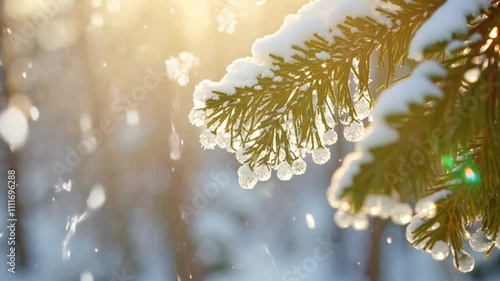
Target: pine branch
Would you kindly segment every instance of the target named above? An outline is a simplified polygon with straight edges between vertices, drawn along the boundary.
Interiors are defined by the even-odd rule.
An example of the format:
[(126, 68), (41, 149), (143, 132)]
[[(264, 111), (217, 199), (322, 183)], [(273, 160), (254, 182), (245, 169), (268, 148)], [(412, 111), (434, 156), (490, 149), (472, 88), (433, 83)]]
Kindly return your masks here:
[[(490, 8), (482, 11), (481, 15), (469, 18), (468, 32), (454, 35), (448, 40), (431, 45), (425, 49), (425, 58), (439, 59), (447, 75), (432, 82), (441, 90), (443, 99), (428, 99), (423, 103), (410, 105), (410, 110), (401, 114), (389, 114), (384, 120), (390, 127), (397, 130), (398, 138), (382, 146), (371, 147), (369, 152), (361, 149), (361, 153), (371, 153), (367, 161), (359, 157), (335, 173), (329, 193), (332, 206), (337, 207), (342, 206), (350, 212), (366, 212), (370, 197), (381, 194), (406, 202), (421, 199), (428, 203), (435, 212), (427, 218), (417, 210), (418, 227), (409, 227), (410, 240), (415, 247), (432, 252), (438, 241), (437, 251), (442, 257), (446, 245), (450, 246), (455, 256), (455, 266), (462, 271), (470, 271), (473, 267), (473, 259), (463, 249), (462, 238), (470, 239), (473, 248), (479, 245), (489, 245), (483, 250), (490, 252), (498, 235), (500, 225), (498, 207), (491, 207), (498, 201), (500, 172), (498, 158), (500, 151), (499, 139), (498, 110), (500, 105), (498, 87), (500, 47), (498, 33), (500, 14), (499, 1), (492, 1)], [(427, 202), (424, 197), (441, 191), (450, 191), (450, 195), (443, 199)], [(482, 228), (470, 238), (466, 228), (478, 220), (482, 220)], [(398, 84), (410, 86), (413, 75)], [(409, 87), (400, 87), (400, 94), (405, 95)], [(366, 147), (367, 136), (360, 144), (361, 148)], [(451, 54), (448, 50), (452, 44), (457, 46)], [(378, 129), (374, 125), (372, 132)]]
[[(337, 141), (336, 125), (344, 125), (344, 137), (349, 141), (361, 141), (334, 174), (328, 193), (329, 203), (337, 210), (334, 219), (341, 228), (352, 226), (359, 231), (368, 227), (368, 216), (390, 217), (396, 224), (407, 225), (407, 238), (415, 247), (430, 252), (437, 261), (446, 258), (451, 249), (457, 269), (464, 272), (472, 270), (475, 261), (464, 251), (463, 238), (468, 239), (474, 250), (490, 253), (495, 246), (500, 248), (500, 163), (497, 158), (500, 153), (500, 98), (498, 89), (500, 85), (500, 0), (441, 0), (423, 1), (389, 0), (376, 7), (365, 4), (375, 2), (367, 0), (344, 1), (340, 4), (319, 0), (307, 5), (272, 37), (257, 40), (252, 50), (254, 56), (234, 61), (220, 82), (202, 81), (195, 91), (195, 107), (190, 114), (190, 122), (205, 129), (199, 139), (205, 148), (212, 149), (216, 145), (236, 154), (236, 158), (244, 165), (238, 170), (240, 186), (253, 189), (258, 180), (268, 180), (274, 168), (279, 178), (285, 180), (305, 172), (306, 164), (303, 159), (308, 152), (317, 164), (324, 164), (331, 157), (326, 147)], [(374, 101), (371, 82), (371, 58), (378, 54), (378, 64), (387, 70), (387, 78), (372, 113), (373, 120), (364, 139), (363, 119), (369, 115)], [(421, 62), (410, 76), (394, 77), (396, 67), (406, 63), (409, 57)], [(482, 221), (481, 228), (470, 236), (469, 229), (478, 220)], [(414, 216), (412, 207), (408, 203), (416, 200)], [(341, 13), (353, 6), (357, 7), (346, 14)], [(278, 43), (284, 44), (283, 49), (274, 47)], [(316, 12), (319, 18), (311, 17)]]
[[(379, 49), (380, 63), (384, 62), (384, 57), (390, 57), (388, 67), (388, 85), (394, 72), (395, 64), (403, 64), (407, 55), (407, 46), (416, 29), (442, 1), (425, 1), (426, 4), (395, 0), (375, 10), (371, 16), (357, 17), (348, 16), (339, 25), (330, 27), (331, 39), (317, 33), (312, 35), (300, 46), (291, 46), (297, 52), (288, 59), (270, 53), (271, 63), (269, 68), (252, 58), (237, 61), (228, 68), (228, 77), (239, 77), (240, 68), (260, 68), (255, 76), (246, 77), (243, 82), (228, 90), (227, 79), (223, 78), (219, 84), (212, 85), (207, 82), (201, 91), (210, 91), (209, 98), (203, 99), (191, 114), (192, 124), (205, 125), (210, 131), (205, 132), (202, 138), (215, 141), (219, 139), (219, 146), (233, 152), (238, 152), (240, 161), (254, 171), (264, 166), (267, 170), (280, 168), (299, 174), (304, 171), (292, 171), (294, 161), (301, 163), (306, 153), (313, 153), (313, 160), (320, 165), (329, 159), (329, 151), (324, 148), (335, 142), (337, 137), (334, 128), (339, 122), (347, 126), (344, 133), (349, 141), (357, 141), (362, 136), (363, 130), (361, 121), (368, 116), (370, 108), (374, 102), (370, 87), (370, 60), (373, 53)], [(279, 178), (290, 179), (286, 172), (278, 173)], [(202, 116), (204, 122), (200, 122), (196, 117)], [(213, 148), (215, 144), (210, 144), (205, 148)]]

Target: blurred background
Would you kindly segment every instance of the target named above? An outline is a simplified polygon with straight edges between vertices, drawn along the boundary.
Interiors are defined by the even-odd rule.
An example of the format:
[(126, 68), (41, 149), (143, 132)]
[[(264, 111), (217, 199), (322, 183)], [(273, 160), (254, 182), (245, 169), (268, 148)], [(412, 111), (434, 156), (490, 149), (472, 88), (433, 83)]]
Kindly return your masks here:
[(222, 281), (267, 281), (334, 280), (373, 281), (427, 280), (435, 281), (500, 280), (500, 257), (496, 251), (486, 261), (478, 254), (475, 271), (467, 275), (456, 272), (450, 258), (440, 263), (408, 246), (402, 227), (374, 220), (367, 231), (340, 230), (333, 224), (333, 210), (328, 206), (325, 194), (332, 173), (352, 146), (341, 141), (332, 147), (332, 159), (326, 165), (318, 166), (309, 161), (307, 173), (284, 183), (275, 179), (258, 185), (254, 190), (243, 190), (238, 186), (236, 171), (239, 166), (233, 156), (221, 150), (204, 151), (198, 143), (198, 129), (188, 123), (187, 115), (192, 106), (192, 93), (196, 84), (204, 79), (219, 80), (225, 72), (225, 67), (237, 58), (248, 55), (255, 39), (277, 30), (287, 15), (309, 1), (300, 0), (2, 0), (1, 4), (0, 113), (16, 107), (20, 115), (11, 110), (0, 122), (12, 134), (10, 143), (0, 141), (0, 220), (7, 225), (7, 194), (6, 171), (14, 167), (17, 177), (17, 261), (15, 274), (7, 272), (7, 228), (0, 226), (0, 280), (53, 281), (75, 280), (80, 281), (182, 281), (193, 280)]

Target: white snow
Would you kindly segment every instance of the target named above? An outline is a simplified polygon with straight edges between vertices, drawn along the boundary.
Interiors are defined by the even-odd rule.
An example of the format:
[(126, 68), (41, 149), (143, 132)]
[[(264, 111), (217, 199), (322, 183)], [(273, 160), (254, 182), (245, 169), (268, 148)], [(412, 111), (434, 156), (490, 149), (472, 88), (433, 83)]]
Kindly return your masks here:
[(467, 17), (478, 14), (481, 10), (489, 7), (491, 1), (485, 0), (449, 0), (436, 10), (436, 11), (416, 32), (410, 44), (409, 51), (409, 56), (417, 61), (421, 61), (424, 57), (424, 50), (428, 47), (441, 42), (448, 42), (453, 39), (453, 36), (457, 34), (465, 34), (468, 30), (468, 26)]
[(365, 131), (364, 125), (356, 122), (354, 122), (349, 125), (344, 127), (343, 134), (346, 140), (350, 142), (357, 142), (363, 138)]
[[(275, 90), (281, 82), (288, 81), (288, 76), (279, 75), (275, 72), (281, 69), (270, 55), (281, 57), (288, 63), (295, 63), (294, 56), (304, 54), (293, 48), (297, 46), (306, 48), (304, 42), (314, 39), (314, 33), (325, 39), (330, 46), (335, 44), (334, 36), (343, 37), (343, 32), (337, 27), (348, 18), (369, 17), (384, 25), (391, 26), (390, 21), (375, 10), (381, 2), (370, 0), (341, 0), (337, 1), (323, 0), (317, 0), (303, 6), (296, 14), (288, 15), (279, 30), (275, 33), (256, 40), (252, 47), (252, 56), (236, 59), (226, 69), (226, 73), (219, 82), (203, 81), (196, 86), (194, 93), (194, 106), (189, 115), (190, 124), (206, 129), (200, 134), (200, 142), (205, 149), (213, 149), (217, 144), (231, 152), (235, 149), (234, 145), (248, 146), (244, 135), (239, 137), (230, 149), (222, 135), (227, 133), (227, 126), (213, 126), (206, 128), (207, 117), (213, 113), (204, 111), (208, 100), (226, 99), (222, 104), (225, 109), (243, 101), (240, 99), (224, 97), (220, 95), (231, 96), (236, 95), (236, 88), (259, 91), (263, 90), (262, 86), (258, 84), (260, 79), (270, 79), (273, 83), (268, 87)], [(296, 162), (300, 170), (290, 168), (291, 163), (282, 164), (283, 158), (270, 168), (277, 170), (278, 179), (289, 180), (293, 174), (302, 173), (302, 162)], [(321, 147), (314, 147), (310, 145), (305, 152), (313, 153), (312, 158), (315, 163), (322, 164), (329, 160), (330, 154), (328, 150)], [(364, 133), (364, 128), (362, 124), (357, 123), (351, 125), (347, 131), (347, 138), (353, 142), (361, 139)], [(355, 104), (358, 119), (365, 119), (370, 113), (370, 103), (366, 100), (358, 100)], [(326, 50), (315, 52), (311, 60), (321, 63), (324, 68), (333, 56)], [(295, 86), (300, 88), (299, 99), (308, 93), (310, 84), (295, 82)], [(338, 138), (337, 134), (333, 131), (326, 135), (325, 144), (333, 144)], [(249, 188), (254, 186), (254, 177), (240, 177), (240, 181), (244, 183)], [(312, 93), (312, 105), (315, 111), (318, 105), (318, 93), (313, 88)], [(284, 114), (290, 109), (289, 104), (273, 109), (278, 113)], [(320, 121), (317, 125), (318, 134), (322, 137), (327, 129)], [(292, 142), (290, 150), (298, 152), (297, 145)], [(331, 116), (332, 122), (328, 123), (329, 128), (336, 123)], [(310, 76), (310, 72), (305, 65), (303, 70)], [(268, 173), (257, 178), (267, 179)], [(260, 122), (265, 121), (269, 116), (264, 116)], [(253, 95), (253, 91), (249, 91), (247, 95)], [(349, 120), (347, 126), (355, 120)], [(297, 102), (291, 102), (291, 107)], [(297, 94), (294, 90), (291, 94)]]
[(86, 202), (87, 206), (90, 210), (94, 210), (100, 208), (104, 203), (106, 199), (106, 195), (104, 189), (101, 184), (96, 184), (92, 189), (88, 197)]
[(356, 144), (355, 151), (349, 154), (343, 162), (342, 166), (334, 173), (330, 188), (333, 192), (329, 192), (330, 196), (338, 196), (342, 194), (344, 189), (352, 185), (354, 177), (359, 174), (361, 165), (373, 161), (373, 156), (370, 151), (374, 148), (388, 145), (397, 141), (399, 137), (398, 132), (388, 124), (385, 119), (387, 116), (408, 113), (410, 104), (423, 104), (428, 97), (442, 98), (442, 92), (428, 77), (445, 76), (445, 71), (438, 63), (430, 61), (420, 64), (414, 71), (412, 75), (408, 78), (395, 84), (381, 94), (372, 112), (373, 121), (368, 127), (364, 138)]
[(483, 36), (479, 33), (476, 33), (472, 34), (469, 38), (469, 40), (473, 43), (480, 42), (478, 41), (482, 40)]
[(411, 220), (412, 219), (413, 211), (410, 205), (406, 203), (399, 203), (394, 205), (391, 209), (390, 214), (392, 220), (395, 224), (404, 225), (408, 224)]
[(207, 100), (210, 99), (214, 98), (214, 96), (211, 89), (215, 86), (215, 83), (210, 81), (211, 80), (204, 80), (199, 83), (199, 84), (195, 86), (195, 90), (193, 96), (193, 101), (195, 108), (204, 108)]
[(436, 202), (450, 195), (452, 191), (446, 190), (441, 190), (439, 191), (434, 193), (423, 198), (422, 198), (416, 203), (415, 208), (415, 213), (421, 217), (421, 218), (425, 218), (428, 219), (434, 217), (436, 213), (436, 206), (435, 202)]
[[(213, 83), (210, 90), (219, 91), (231, 95), (235, 95), (235, 87), (241, 88), (246, 87), (251, 87), (256, 86), (258, 82), (257, 78), (262, 74), (263, 74), (266, 69), (263, 64), (251, 57), (244, 57), (236, 60), (226, 68), (227, 73), (224, 76), (219, 83)], [(271, 77), (275, 76), (269, 71), (272, 74), (267, 74)]]
[(189, 72), (191, 69), (199, 64), (199, 58), (189, 52), (181, 52), (178, 57), (171, 57), (165, 61), (166, 69), (168, 78), (177, 82), (181, 86), (186, 86), (189, 82)]
[(39, 118), (40, 114), (38, 108), (35, 106), (31, 106), (30, 109), (30, 116), (33, 121), (37, 121)]
[(218, 32), (222, 33), (233, 34), (235, 31), (237, 23), (237, 17), (235, 12), (233, 8), (229, 7), (226, 7), (222, 9), (216, 17), (217, 29)]
[(10, 106), (0, 114), (0, 135), (9, 146), (12, 151), (15, 151), (23, 147), (27, 139), (28, 135), (28, 122), (26, 117), (18, 107)]
[(55, 192), (59, 192), (63, 190), (70, 192), (72, 188), (72, 180), (68, 180), (67, 182), (61, 182), (55, 185), (54, 186)]
[[(255, 42), (252, 48), (252, 56), (261, 61), (270, 64), (271, 61), (269, 55), (270, 53), (284, 58), (286, 62), (294, 62), (292, 56), (300, 54), (297, 50), (292, 49), (293, 45), (305, 48), (304, 42), (310, 38), (312, 34), (316, 33), (331, 43), (333, 43), (332, 31), (339, 24), (345, 20), (347, 16), (356, 17), (370, 16), (376, 19), (382, 19), (382, 17), (374, 12), (375, 5), (377, 1), (365, 0), (344, 0), (340, 1), (318, 0), (305, 5), (295, 14), (288, 15), (285, 19), (283, 24), (277, 32), (259, 39)], [(319, 56), (325, 57), (323, 54)]]
[(313, 215), (309, 213), (306, 213), (306, 223), (309, 229), (314, 229), (316, 225), (316, 223)]
[(331, 58), (330, 54), (325, 51), (321, 51), (323, 52), (316, 53), (315, 56), (317, 59), (325, 61), (331, 59)]
[[(318, 0), (305, 5), (295, 14), (288, 15), (285, 19), (283, 24), (278, 31), (273, 34), (256, 40), (252, 47), (252, 56), (235, 60), (232, 64), (227, 67), (227, 73), (219, 83), (207, 84), (203, 85), (208, 89), (225, 93), (232, 96), (235, 92), (235, 87), (252, 87), (257, 85), (257, 78), (264, 77), (274, 78), (274, 75), (271, 70), (273, 59), (268, 55), (273, 54), (282, 57), (287, 62), (294, 62), (292, 56), (301, 54), (300, 52), (292, 48), (292, 46), (299, 46), (305, 48), (305, 41), (310, 40), (315, 33), (327, 40), (330, 44), (334, 44), (333, 33), (342, 35), (336, 26), (344, 21), (347, 16), (354, 17), (360, 17), (369, 16), (383, 23), (387, 24), (387, 20), (375, 11), (377, 1), (367, 0), (344, 0), (340, 1)], [(320, 60), (327, 60), (332, 57), (326, 52), (321, 52), (316, 54), (316, 58)]]
[(62, 256), (64, 261), (68, 260), (71, 256), (71, 252), (69, 249), (69, 243), (72, 237), (76, 231), (76, 228), (78, 224), (86, 220), (89, 216), (88, 212), (86, 211), (80, 215), (75, 215), (71, 217), (68, 217), (68, 220), (66, 226), (66, 230), (67, 232), (65, 238), (62, 243)]
[(200, 142), (204, 149), (210, 149), (208, 150), (214, 149), (217, 144), (217, 136), (213, 134), (212, 133), (209, 129), (204, 129), (200, 136)]

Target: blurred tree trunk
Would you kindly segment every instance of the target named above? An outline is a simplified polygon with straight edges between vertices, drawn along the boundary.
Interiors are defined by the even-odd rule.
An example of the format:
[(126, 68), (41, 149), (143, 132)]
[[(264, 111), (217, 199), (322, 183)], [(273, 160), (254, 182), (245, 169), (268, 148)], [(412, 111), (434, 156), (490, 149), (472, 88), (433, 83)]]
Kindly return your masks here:
[[(102, 140), (97, 145), (96, 150), (92, 156), (84, 159), (79, 170), (82, 178), (87, 178), (87, 192), (91, 192), (92, 188), (97, 184), (101, 184), (107, 193), (106, 202), (99, 218), (95, 218), (94, 226), (99, 234), (102, 247), (110, 249), (119, 249), (122, 258), (115, 266), (125, 269), (127, 273), (136, 274), (138, 266), (132, 246), (129, 228), (130, 205), (131, 201), (127, 200), (126, 190), (122, 190), (118, 180), (129, 171), (122, 170), (119, 151), (113, 149), (113, 133), (107, 134), (102, 132)], [(110, 111), (112, 100), (111, 92), (113, 80), (105, 75), (99, 75), (95, 70), (95, 64), (101, 64), (98, 58), (100, 53), (109, 52), (106, 45), (100, 45), (95, 42), (90, 42), (88, 38), (83, 38), (80, 54), (83, 59), (83, 71), (88, 89), (87, 102), (87, 112), (91, 117), (93, 128), (100, 130), (100, 122), (105, 119), (114, 117)], [(114, 127), (118, 127), (119, 118), (112, 119)], [(103, 225), (109, 226), (105, 228), (99, 228)], [(108, 221), (114, 222), (109, 225)]]
[(371, 220), (372, 225), (371, 240), (368, 258), (367, 261), (368, 261), (367, 265), (365, 269), (366, 276), (372, 281), (378, 281), (380, 277), (380, 266), (381, 242), (381, 238), (386, 226), (386, 222), (378, 219)]

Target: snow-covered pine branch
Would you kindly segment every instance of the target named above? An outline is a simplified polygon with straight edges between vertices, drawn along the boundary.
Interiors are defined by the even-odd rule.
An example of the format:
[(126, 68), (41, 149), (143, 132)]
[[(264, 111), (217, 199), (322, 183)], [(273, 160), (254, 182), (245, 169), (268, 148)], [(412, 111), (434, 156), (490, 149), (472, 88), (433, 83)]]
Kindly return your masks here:
[[(435, 260), (445, 260), (451, 249), (457, 269), (466, 273), (474, 268), (474, 259), (464, 250), (463, 239), (467, 239), (475, 251), (486, 251), (486, 257), (495, 247), (500, 247), (500, 187), (500, 121), (500, 43), (498, 33), (500, 26), (500, 0), (389, 0), (385, 1), (367, 0), (316, 0), (306, 5), (295, 15), (288, 16), (279, 31), (256, 41), (252, 48), (252, 56), (234, 61), (220, 82), (203, 81), (195, 88), (194, 107), (189, 116), (191, 123), (204, 129), (199, 139), (205, 148), (212, 149), (218, 146), (233, 153), (243, 166), (238, 170), (240, 186), (252, 189), (258, 181), (269, 180), (272, 170), (277, 170), (278, 178), (285, 181), (306, 171), (304, 158), (308, 152), (316, 164), (323, 164), (331, 158), (327, 146), (337, 142), (337, 124), (344, 124), (343, 134), (347, 141), (358, 142), (355, 151), (346, 157), (340, 169), (335, 172), (327, 195), (330, 203), (337, 210), (334, 219), (338, 226), (363, 230), (368, 227), (368, 216), (391, 218), (396, 224), (407, 225), (407, 238), (413, 247), (429, 252)], [(371, 89), (371, 58), (378, 54), (378, 66), (384, 67), (387, 74), (385, 89), (370, 112), (374, 102)], [(410, 59), (420, 62), (410, 76), (394, 78), (395, 68), (404, 64)], [(365, 135), (363, 121), (370, 113), (373, 121)], [(470, 236), (470, 226), (480, 220), (482, 226)]]
[[(258, 180), (268, 180), (272, 170), (277, 170), (278, 179), (285, 180), (305, 172), (306, 165), (303, 159), (310, 152), (315, 163), (324, 164), (330, 159), (330, 153), (327, 146), (335, 143), (338, 138), (336, 127), (339, 123), (344, 126), (343, 135), (347, 141), (355, 142), (360, 140), (364, 133), (363, 120), (369, 115), (373, 101), (370, 85), (371, 55), (379, 49), (380, 63), (386, 55), (392, 57), (396, 63), (403, 63), (407, 55), (407, 50), (399, 46), (406, 40), (398, 35), (401, 30), (411, 33), (429, 16), (428, 11), (442, 1), (432, 1), (424, 6), (402, 1), (345, 0), (341, 1), (317, 0), (306, 5), (295, 14), (287, 16), (282, 26), (276, 33), (257, 40), (252, 47), (252, 56), (236, 60), (227, 67), (227, 73), (219, 82), (203, 81), (196, 88), (194, 95), (194, 107), (189, 116), (192, 124), (204, 128), (199, 140), (206, 149), (212, 149), (218, 146), (236, 154), (237, 159), (244, 165), (240, 171), (240, 184), (246, 188), (253, 188)], [(389, 66), (388, 77), (393, 76), (394, 66)]]
[[(498, 27), (499, 1), (481, 1), (449, 0), (440, 7), (416, 33), (409, 46), (410, 56), (422, 62), (411, 75), (382, 93), (372, 110), (373, 122), (367, 129), (367, 134), (356, 146), (355, 151), (347, 156), (341, 167), (334, 173), (328, 195), (329, 203), (337, 210), (335, 220), (340, 227), (356, 226), (369, 215), (384, 218), (391, 217), (395, 223), (406, 224), (412, 220), (407, 230), (407, 238), (414, 247), (429, 252), (437, 261), (446, 258), (451, 247), (457, 269), (464, 272), (472, 271), (475, 261), (464, 249), (462, 239), (470, 239), (466, 228), (478, 220), (482, 220), (482, 226), (470, 241), (473, 250), (490, 251), (496, 244), (492, 242), (499, 237), (500, 222), (495, 214), (500, 210), (494, 205), (500, 194), (498, 190), (500, 171), (497, 164), (491, 165), (499, 151), (499, 143), (488, 128), (498, 127), (497, 119), (485, 116), (484, 112), (496, 111), (499, 97), (492, 77), (499, 77)], [(415, 217), (407, 202), (412, 198), (418, 200), (415, 209)], [(440, 66), (435, 62), (424, 61), (430, 58), (441, 59)], [(485, 161), (486, 154), (493, 158)], [(488, 208), (483, 207), (484, 202), (488, 202)], [(492, 103), (484, 102), (489, 97)]]

